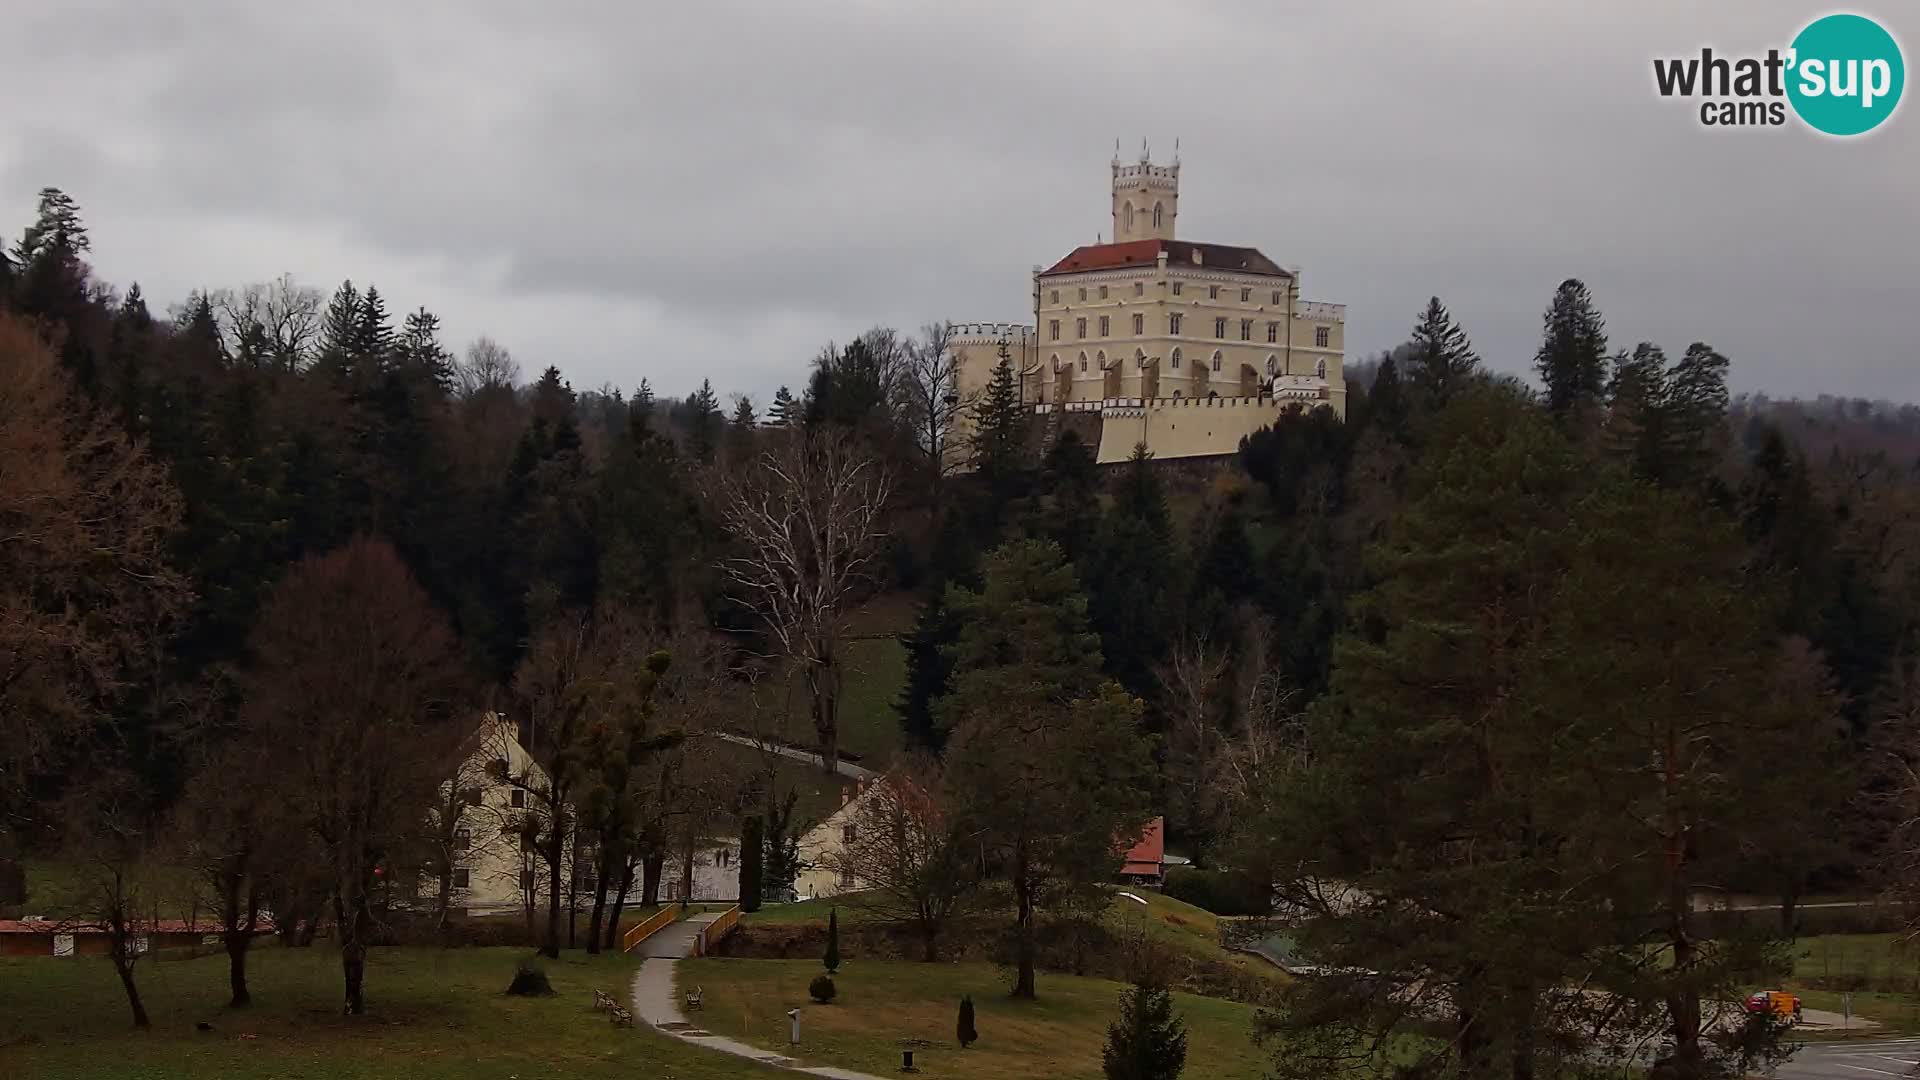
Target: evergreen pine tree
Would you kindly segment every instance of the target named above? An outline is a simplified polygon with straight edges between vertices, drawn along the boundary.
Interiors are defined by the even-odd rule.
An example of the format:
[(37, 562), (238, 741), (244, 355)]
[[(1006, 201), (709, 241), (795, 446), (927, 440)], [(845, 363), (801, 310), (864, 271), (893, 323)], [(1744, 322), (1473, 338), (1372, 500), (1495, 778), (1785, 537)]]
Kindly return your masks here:
[(395, 338), (384, 300), (375, 287), (370, 286), (362, 298), (353, 333), (351, 353), (355, 362), (374, 370), (385, 364), (394, 344)]
[(1155, 691), (1156, 668), (1164, 659), (1173, 628), (1167, 614), (1185, 593), (1186, 565), (1173, 531), (1164, 493), (1148, 452), (1139, 445), (1114, 485), (1114, 506), (1100, 519), (1085, 556), (1076, 566), (1088, 598), (1090, 623), (1098, 634), (1109, 673), (1133, 694), (1145, 696)]
[(788, 387), (783, 384), (777, 391), (768, 415), (768, 426), (784, 428), (797, 419), (796, 413), (797, 403)]
[(1561, 283), (1543, 317), (1543, 340), (1534, 360), (1545, 390), (1545, 404), (1551, 413), (1563, 417), (1589, 408), (1600, 401), (1607, 382), (1607, 341), (1603, 321), (1584, 282), (1571, 278)]
[(975, 1008), (970, 995), (964, 995), (960, 1000), (956, 1028), (956, 1039), (963, 1051), (979, 1038), (975, 1024)]
[(453, 356), (439, 341), (440, 320), (437, 315), (422, 307), (407, 316), (396, 350), (397, 359), (409, 380), (420, 380), (430, 384), (443, 394), (451, 390), (453, 379)]
[(1421, 393), (1424, 404), (1432, 408), (1443, 404), (1477, 371), (1480, 362), (1464, 332), (1455, 322), (1438, 297), (1432, 297), (1412, 334), (1408, 357), (1411, 379)]
[(756, 815), (749, 815), (742, 821), (739, 858), (740, 876), (740, 895), (739, 902), (743, 912), (751, 913), (759, 910), (764, 900), (764, 881), (763, 877), (764, 855), (761, 818)]
[(321, 317), (319, 355), (322, 364), (337, 372), (344, 371), (353, 355), (360, 328), (362, 305), (360, 294), (349, 278), (343, 281), (333, 294)]
[(835, 974), (841, 963), (837, 917), (837, 908), (830, 910), (826, 947), (823, 958), (823, 966), (829, 974)]
[(1104, 1075), (1110, 1080), (1175, 1080), (1185, 1068), (1187, 1050), (1187, 1037), (1184, 1022), (1173, 1013), (1170, 993), (1163, 987), (1141, 982), (1122, 992), (1120, 999), (1120, 1015), (1109, 1027), (1103, 1054)]
[(700, 389), (687, 399), (688, 417), (687, 425), (689, 448), (694, 459), (704, 464), (711, 463), (719, 446), (722, 415), (718, 406), (718, 400), (709, 380), (703, 380)]
[(910, 747), (937, 753), (943, 744), (945, 732), (935, 720), (934, 704), (947, 690), (953, 667), (948, 652), (958, 635), (958, 625), (947, 608), (945, 585), (937, 581), (920, 606), (914, 628), (903, 640), (907, 656), (907, 674), (900, 701), (895, 706), (905, 741)]
[(742, 394), (736, 400), (734, 410), (730, 418), (730, 423), (736, 431), (749, 431), (757, 425), (757, 420), (754, 407), (750, 398)]

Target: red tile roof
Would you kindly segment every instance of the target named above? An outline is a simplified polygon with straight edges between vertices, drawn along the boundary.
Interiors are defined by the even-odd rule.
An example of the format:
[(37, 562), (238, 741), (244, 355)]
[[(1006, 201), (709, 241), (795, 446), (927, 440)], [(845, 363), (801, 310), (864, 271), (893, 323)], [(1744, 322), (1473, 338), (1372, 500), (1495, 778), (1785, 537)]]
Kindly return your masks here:
[(1138, 840), (1125, 853), (1122, 874), (1149, 874), (1158, 875), (1162, 871), (1164, 860), (1164, 818), (1156, 817), (1146, 824)]
[[(1161, 252), (1167, 252), (1169, 265), (1196, 266), (1287, 278), (1292, 276), (1255, 248), (1172, 240), (1152, 240), (1081, 246), (1041, 274), (1045, 276), (1093, 270), (1155, 265)], [(1196, 264), (1193, 259), (1197, 251), (1201, 260)]]

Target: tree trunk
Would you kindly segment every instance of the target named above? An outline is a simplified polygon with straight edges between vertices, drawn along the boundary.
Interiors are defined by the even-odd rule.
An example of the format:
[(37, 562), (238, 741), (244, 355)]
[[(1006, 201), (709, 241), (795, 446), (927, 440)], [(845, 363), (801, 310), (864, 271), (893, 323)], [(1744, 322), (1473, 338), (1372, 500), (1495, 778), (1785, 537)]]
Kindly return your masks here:
[(133, 944), (130, 935), (117, 930), (113, 936), (112, 945), (114, 966), (128, 1001), (135, 1027), (142, 1030), (150, 1028), (150, 1021), (141, 999), (133, 974), (133, 962), (128, 953)]
[(558, 959), (562, 893), (562, 863), (564, 851), (564, 833), (557, 819), (552, 826), (552, 835), (544, 855), (549, 874), (548, 893), (547, 932), (542, 952), (550, 958)]
[(439, 868), (436, 895), (433, 907), (436, 930), (444, 930), (448, 926), (453, 874), (451, 859), (443, 859)]
[(1797, 888), (1783, 891), (1780, 897), (1781, 935), (1788, 938), (1796, 937), (1798, 892)]
[(593, 902), (590, 920), (587, 950), (588, 955), (596, 955), (601, 952), (608, 885), (611, 874), (609, 848), (604, 844), (597, 853)]
[(337, 931), (340, 941), (346, 1016), (360, 1016), (365, 1014), (364, 981), (367, 946), (364, 935), (370, 918), (367, 894), (363, 890), (349, 900), (336, 901)]
[(681, 898), (683, 905), (690, 901), (693, 888), (695, 852), (693, 840), (690, 836), (683, 854)]
[(1017, 972), (1012, 994), (1015, 998), (1031, 1000), (1036, 999), (1035, 974), (1035, 949), (1033, 937), (1033, 925), (1034, 911), (1032, 889), (1025, 857), (1025, 846), (1022, 842), (1016, 856), (1017, 861), (1013, 884), (1018, 904), (1015, 940)]
[(225, 947), (229, 960), (230, 1008), (241, 1008), (250, 1005), (251, 1001), (247, 980), (247, 959), (251, 936), (250, 931), (237, 930), (226, 933)]
[(611, 917), (606, 928), (606, 948), (611, 949), (617, 947), (620, 941), (620, 922), (633, 881), (634, 866), (630, 857), (624, 856), (620, 859), (621, 871), (620, 884), (613, 903)]
[(937, 924), (929, 920), (923, 921), (921, 927), (923, 943), (923, 962), (932, 963), (938, 960), (937, 940), (938, 930)]
[(829, 645), (823, 652), (823, 660), (808, 666), (807, 673), (811, 702), (812, 721), (816, 730), (824, 772), (830, 776), (838, 775), (838, 734), (837, 725), (840, 683), (839, 667)]
[(664, 853), (650, 853), (644, 858), (642, 866), (642, 906), (650, 908), (657, 906), (659, 895), (659, 887), (664, 867)]

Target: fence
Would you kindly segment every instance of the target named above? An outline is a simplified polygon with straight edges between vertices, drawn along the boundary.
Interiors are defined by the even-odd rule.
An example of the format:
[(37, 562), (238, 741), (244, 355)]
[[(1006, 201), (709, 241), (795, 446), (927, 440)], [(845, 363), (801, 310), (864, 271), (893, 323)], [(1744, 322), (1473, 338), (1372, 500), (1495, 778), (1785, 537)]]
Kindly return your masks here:
[(703, 927), (696, 941), (694, 955), (698, 957), (708, 955), (712, 949), (737, 927), (742, 914), (741, 908), (737, 905), (733, 905), (712, 922)]
[(653, 915), (630, 928), (622, 938), (622, 951), (630, 951), (655, 932), (676, 921), (680, 910), (677, 906), (669, 905), (662, 908)]

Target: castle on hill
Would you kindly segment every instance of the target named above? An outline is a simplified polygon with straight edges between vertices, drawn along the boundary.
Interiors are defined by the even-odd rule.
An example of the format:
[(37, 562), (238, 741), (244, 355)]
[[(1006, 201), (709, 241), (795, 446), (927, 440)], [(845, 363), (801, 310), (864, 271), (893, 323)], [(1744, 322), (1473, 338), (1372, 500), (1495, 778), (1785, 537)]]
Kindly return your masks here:
[(1033, 323), (955, 323), (953, 345), (959, 360), (958, 392), (969, 401), (991, 380), (1003, 347), (1012, 361), (1022, 400), (1044, 415), (1074, 416), (1076, 429), (1097, 429), (1097, 461), (1124, 461), (1141, 442), (1162, 460), (1232, 454), (1243, 437), (1271, 424), (1283, 407), (1327, 405), (1344, 418), (1346, 391), (1342, 372), (1345, 305), (1302, 299), (1300, 267), (1282, 267), (1255, 248), (1178, 239), (1180, 163), (1154, 164), (1144, 144), (1138, 162), (1111, 161), (1111, 241), (1082, 246), (1032, 274)]

